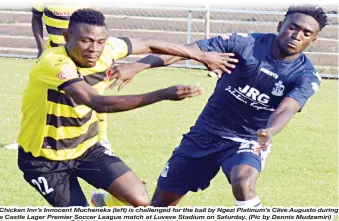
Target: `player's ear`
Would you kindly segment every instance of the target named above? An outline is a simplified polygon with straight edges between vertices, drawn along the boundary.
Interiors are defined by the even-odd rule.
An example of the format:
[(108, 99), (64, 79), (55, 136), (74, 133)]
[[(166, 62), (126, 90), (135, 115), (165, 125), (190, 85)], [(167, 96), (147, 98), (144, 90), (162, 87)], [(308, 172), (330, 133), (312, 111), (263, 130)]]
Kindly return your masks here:
[(278, 24), (277, 28), (277, 32), (280, 32), (282, 26), (282, 22), (281, 20)]
[(318, 31), (320, 30), (316, 31), (312, 40), (312, 41), (316, 41), (318, 37), (318, 35), (320, 31)]
[(67, 30), (63, 32), (64, 39), (66, 43), (69, 41), (69, 34)]

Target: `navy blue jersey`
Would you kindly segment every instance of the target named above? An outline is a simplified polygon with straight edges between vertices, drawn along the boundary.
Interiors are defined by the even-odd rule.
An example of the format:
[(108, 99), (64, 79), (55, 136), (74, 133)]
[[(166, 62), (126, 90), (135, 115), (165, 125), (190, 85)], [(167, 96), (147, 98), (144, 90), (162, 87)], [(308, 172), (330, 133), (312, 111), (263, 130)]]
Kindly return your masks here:
[[(239, 61), (235, 68), (230, 75), (224, 73), (218, 81), (215, 90), (197, 121), (188, 134), (184, 135), (186, 138), (196, 139), (204, 134), (209, 136), (209, 139), (219, 138), (255, 140), (257, 139), (256, 131), (261, 128), (266, 128), (270, 116), (275, 110), (284, 97), (288, 96), (294, 99), (303, 107), (307, 101), (316, 91), (320, 85), (321, 78), (318, 75), (314, 67), (306, 56), (302, 53), (295, 59), (287, 61), (281, 61), (274, 58), (271, 54), (272, 43), (276, 36), (273, 34), (256, 34), (234, 33), (226, 38), (221, 36), (196, 42), (202, 51), (233, 52)], [(197, 141), (198, 146), (204, 146), (202, 141)]]

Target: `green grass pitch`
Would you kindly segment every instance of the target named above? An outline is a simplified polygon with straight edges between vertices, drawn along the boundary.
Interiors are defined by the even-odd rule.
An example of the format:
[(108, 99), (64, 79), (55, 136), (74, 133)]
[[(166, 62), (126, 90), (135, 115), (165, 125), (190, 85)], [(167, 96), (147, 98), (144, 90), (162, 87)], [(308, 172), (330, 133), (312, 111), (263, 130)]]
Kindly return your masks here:
[[(266, 167), (259, 179), (256, 191), (261, 198), (263, 206), (338, 206), (338, 87), (336, 80), (323, 80), (320, 90), (308, 103), (302, 112), (298, 114), (282, 132), (274, 138), (272, 152), (267, 161)], [(129, 94), (142, 93), (176, 84), (191, 84), (200, 83), (205, 89), (205, 93), (201, 96), (179, 102), (163, 102), (136, 110), (121, 113), (109, 114), (108, 134), (115, 153), (123, 159), (147, 184), (147, 188), (151, 196), (155, 188), (157, 179), (172, 151), (179, 143), (183, 133), (187, 132), (198, 116), (206, 103), (214, 88), (216, 80), (206, 77), (207, 71), (169, 68), (159, 68), (139, 73), (132, 82), (119, 93), (114, 89), (108, 93), (113, 94)], [(22, 94), (28, 80), (28, 72), (34, 60), (0, 59), (1, 69), (0, 94), (0, 132), (0, 147), (14, 141), (19, 132), (21, 115), (20, 111)], [(29, 184), (25, 182), (17, 166), (17, 152), (0, 148), (0, 190), (0, 206), (42, 206), (47, 204), (44, 200)], [(179, 205), (186, 206), (234, 206), (235, 202), (232, 196), (231, 189), (224, 175), (220, 172), (207, 190), (196, 193), (189, 193)], [(81, 180), (85, 194), (89, 198), (94, 188)]]

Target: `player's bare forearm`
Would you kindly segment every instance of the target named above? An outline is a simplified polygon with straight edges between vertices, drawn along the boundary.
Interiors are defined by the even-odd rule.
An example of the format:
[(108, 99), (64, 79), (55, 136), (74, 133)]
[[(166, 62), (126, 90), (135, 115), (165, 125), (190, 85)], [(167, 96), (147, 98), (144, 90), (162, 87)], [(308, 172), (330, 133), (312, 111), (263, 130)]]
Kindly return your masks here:
[(273, 113), (271, 117), (271, 122), (268, 126), (267, 129), (273, 136), (280, 132), (287, 124), (292, 118), (293, 117), (295, 113), (291, 112), (293, 111), (285, 110), (281, 110), (281, 111), (277, 109), (279, 111), (274, 113)]
[(62, 89), (67, 95), (75, 100), (79, 104), (83, 104), (89, 107), (94, 110), (98, 113), (105, 113), (120, 112), (134, 109), (155, 103), (164, 100), (181, 100), (189, 97), (193, 97), (201, 94), (203, 90), (199, 85), (183, 86), (179, 85), (166, 88), (155, 91), (148, 93), (136, 95), (114, 96), (102, 96), (93, 88), (85, 82), (81, 80), (77, 80), (77, 81), (69, 85)]
[(273, 135), (275, 135), (281, 131), (293, 117), (300, 109), (300, 106), (298, 102), (292, 98), (286, 96), (275, 111), (271, 116), (268, 123), (267, 130)]
[(136, 95), (114, 96), (99, 96), (93, 100), (93, 107), (97, 112), (102, 113), (110, 113), (127, 111), (149, 105), (160, 101), (165, 100), (164, 94), (164, 90), (159, 90), (157, 91), (151, 92), (149, 93)]
[[(232, 58), (235, 54), (231, 53), (207, 52), (204, 52), (199, 48), (198, 43), (194, 42), (185, 46), (195, 57), (191, 58), (203, 63), (209, 70), (214, 70), (219, 69), (221, 73), (220, 72), (220, 76), (222, 72), (231, 73), (228, 68), (235, 68), (234, 62), (235, 64), (239, 60)], [(163, 55), (150, 55), (145, 57), (138, 61), (134, 64), (136, 72), (137, 73), (141, 71), (149, 68), (165, 66), (172, 64), (178, 61), (187, 59), (188, 58), (183, 56)], [(180, 49), (177, 50), (180, 51)]]
[[(135, 67), (136, 73), (137, 73), (143, 70), (151, 68), (166, 66), (174, 63), (181, 60), (185, 60), (185, 58), (179, 56), (167, 55), (161, 55), (151, 54), (135, 62), (131, 65), (134, 69)], [(200, 49), (195, 42), (184, 46), (186, 46), (191, 49), (194, 50), (201, 51)]]
[(102, 96), (93, 88), (84, 81), (80, 81), (67, 86), (63, 89), (67, 95), (71, 97), (78, 103), (83, 104), (89, 107), (94, 110), (98, 113), (109, 113), (126, 111), (151, 104), (165, 99), (163, 95), (164, 95), (164, 89), (155, 91), (149, 93), (136, 95), (114, 96)]
[[(200, 49), (198, 50), (194, 50), (191, 48), (184, 45), (180, 45), (171, 43), (164, 41), (152, 38), (136, 39), (131, 38), (130, 40), (132, 45), (132, 54), (139, 54), (148, 53), (163, 54), (181, 57), (182, 58), (175, 58), (178, 59), (193, 59), (198, 61), (202, 60), (201, 59), (205, 54)], [(170, 60), (174, 58), (168, 57), (167, 57), (166, 59)]]
[[(187, 58), (188, 57), (183, 56), (165, 55), (150, 55), (132, 64), (124, 65), (119, 66), (114, 69), (114, 73), (111, 75), (110, 80), (116, 80), (108, 88), (112, 88), (119, 85), (118, 91), (119, 90), (129, 83), (135, 75), (143, 70), (150, 68), (165, 66)], [(236, 66), (232, 63), (237, 63), (239, 60), (232, 58), (235, 54), (231, 53), (207, 52), (200, 51), (201, 50), (196, 42), (195, 42), (185, 46), (176, 45), (172, 48), (167, 46), (172, 44), (168, 43), (167, 44), (164, 50), (165, 51), (168, 49), (167, 53), (180, 53), (181, 49), (179, 48), (184, 47), (183, 51), (187, 50), (191, 51), (188, 53), (194, 54), (197, 58), (193, 58), (202, 63), (210, 70), (218, 70), (222, 73), (230, 73), (229, 68), (233, 68)], [(147, 52), (147, 49), (143, 48), (145, 44), (141, 42), (136, 40), (132, 40), (132, 54), (134, 53)], [(160, 47), (158, 42), (154, 44)], [(174, 51), (168, 52), (173, 49), (174, 47)]]
[(150, 68), (160, 67), (169, 65), (181, 60), (185, 60), (185, 58), (180, 57), (176, 56), (166, 55), (156, 55), (152, 54), (150, 55), (145, 57), (135, 62), (140, 68), (142, 70)]
[(31, 19), (32, 30), (34, 37), (36, 41), (37, 47), (39, 51), (43, 51), (44, 49), (43, 31), (43, 25), (41, 15), (40, 15), (33, 13), (32, 20)]

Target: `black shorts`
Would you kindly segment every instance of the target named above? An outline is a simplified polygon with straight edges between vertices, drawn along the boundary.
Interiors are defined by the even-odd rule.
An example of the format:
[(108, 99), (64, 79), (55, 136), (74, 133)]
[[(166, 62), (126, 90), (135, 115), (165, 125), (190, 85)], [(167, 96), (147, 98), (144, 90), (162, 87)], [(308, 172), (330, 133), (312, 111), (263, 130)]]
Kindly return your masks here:
[(20, 169), (24, 174), (24, 179), (32, 186), (47, 200), (49, 204), (56, 207), (79, 206), (87, 206), (88, 204), (85, 196), (80, 186), (77, 178), (79, 177), (95, 187), (107, 190), (113, 181), (127, 172), (131, 170), (122, 160), (114, 155), (111, 150), (108, 149), (98, 144), (97, 145), (89, 149), (80, 157), (74, 160), (62, 161), (54, 161), (41, 157), (33, 157), (31, 153), (26, 153), (20, 146), (18, 152), (18, 165)]

